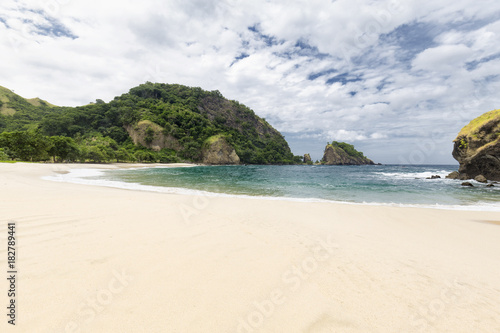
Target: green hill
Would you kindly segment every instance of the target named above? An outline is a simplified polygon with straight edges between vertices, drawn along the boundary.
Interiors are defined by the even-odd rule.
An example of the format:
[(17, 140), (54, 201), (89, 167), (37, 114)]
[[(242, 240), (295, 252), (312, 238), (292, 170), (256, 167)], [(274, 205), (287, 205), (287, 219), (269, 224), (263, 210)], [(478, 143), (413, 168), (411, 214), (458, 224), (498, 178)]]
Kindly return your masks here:
[[(7, 132), (24, 131), (47, 138), (54, 137), (64, 137), (71, 138), (80, 151), (80, 155), (75, 153), (72, 158), (82, 161), (111, 161), (115, 160), (162, 161), (166, 162), (181, 161), (202, 162), (207, 142), (224, 140), (225, 149), (232, 149), (242, 163), (255, 164), (292, 164), (293, 156), (287, 143), (282, 135), (263, 119), (259, 117), (249, 108), (237, 102), (226, 99), (217, 91), (205, 91), (200, 88), (193, 88), (175, 84), (148, 83), (133, 88), (127, 93), (116, 97), (108, 103), (98, 100), (94, 103), (78, 107), (56, 107), (40, 99), (27, 100), (4, 88), (0, 88), (0, 140)], [(4, 139), (3, 146), (8, 149), (8, 139)], [(45, 157), (42, 153), (38, 158), (48, 158), (48, 153)], [(16, 159), (15, 153), (10, 155)], [(217, 136), (218, 140), (210, 139)], [(68, 157), (59, 160), (72, 159)], [(93, 151), (94, 155), (87, 153)]]

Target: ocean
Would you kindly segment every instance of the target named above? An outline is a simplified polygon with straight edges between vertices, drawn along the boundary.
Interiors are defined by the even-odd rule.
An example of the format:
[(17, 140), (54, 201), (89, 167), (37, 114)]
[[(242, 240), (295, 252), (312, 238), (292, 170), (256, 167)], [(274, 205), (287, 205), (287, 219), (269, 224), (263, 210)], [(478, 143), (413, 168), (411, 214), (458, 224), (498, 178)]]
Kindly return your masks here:
[[(81, 169), (74, 170), (67, 174), (48, 177), (52, 180), (149, 191), (188, 194), (200, 194), (216, 196), (240, 196), (254, 198), (279, 199), (301, 201), (325, 201), (361, 204), (407, 206), (451, 209), (500, 211), (500, 184), (492, 187), (473, 181), (474, 187), (461, 186), (462, 181), (445, 179), (446, 175), (459, 167), (454, 165), (376, 165), (354, 166), (278, 166), (244, 165), (234, 166), (155, 167), (147, 168), (110, 170)], [(441, 179), (425, 179), (433, 175), (439, 175)]]

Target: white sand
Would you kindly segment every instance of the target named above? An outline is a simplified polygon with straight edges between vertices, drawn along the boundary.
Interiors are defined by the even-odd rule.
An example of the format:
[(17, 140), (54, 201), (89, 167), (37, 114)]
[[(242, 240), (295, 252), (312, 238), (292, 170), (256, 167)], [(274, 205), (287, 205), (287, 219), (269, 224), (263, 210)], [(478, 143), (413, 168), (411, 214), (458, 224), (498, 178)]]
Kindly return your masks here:
[(341, 332), (500, 332), (500, 213), (423, 209), (320, 203), (308, 203), (216, 197), (199, 197), (145, 192), (45, 181), (41, 176), (83, 166), (17, 163), (0, 165), (0, 265), (3, 276), (7, 276), (6, 242), (8, 221), (16, 221), (18, 244), (17, 316), (15, 328), (7, 324), (8, 281), (2, 277), (0, 285), (0, 303), (3, 309), (0, 332)]

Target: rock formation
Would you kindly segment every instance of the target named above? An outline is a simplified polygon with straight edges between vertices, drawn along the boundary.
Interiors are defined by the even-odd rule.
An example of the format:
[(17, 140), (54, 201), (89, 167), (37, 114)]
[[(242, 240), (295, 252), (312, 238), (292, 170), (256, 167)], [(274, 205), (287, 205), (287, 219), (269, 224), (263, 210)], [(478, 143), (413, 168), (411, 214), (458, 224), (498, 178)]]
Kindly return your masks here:
[(461, 130), (457, 137), (454, 141), (453, 156), (460, 164), (458, 172), (459, 172), (458, 178), (463, 180), (466, 179), (471, 179), (481, 175), (490, 180), (500, 180), (500, 109), (488, 112), (476, 118)]
[(312, 161), (310, 155), (311, 154), (305, 154), (303, 160), (303, 162), (307, 164), (308, 163), (312, 163)]
[(476, 182), (487, 183), (487, 179), (482, 175), (479, 175), (474, 178), (474, 180), (478, 181)]
[(362, 153), (355, 150), (352, 145), (341, 143), (333, 142), (335, 143), (329, 144), (325, 147), (324, 155), (322, 159), (322, 163), (326, 165), (364, 165), (368, 164), (372, 165), (375, 164), (374, 162), (363, 155)]
[(202, 155), (202, 162), (205, 164), (219, 165), (230, 164), (240, 164), (240, 158), (236, 153), (234, 148), (226, 141), (225, 137), (220, 135), (216, 135), (209, 138), (204, 144)]
[(176, 138), (171, 135), (165, 135), (162, 127), (148, 120), (143, 120), (135, 125), (131, 125), (125, 126), (125, 128), (135, 145), (139, 144), (143, 146), (151, 149), (155, 151), (159, 151), (164, 148), (179, 150), (181, 146)]

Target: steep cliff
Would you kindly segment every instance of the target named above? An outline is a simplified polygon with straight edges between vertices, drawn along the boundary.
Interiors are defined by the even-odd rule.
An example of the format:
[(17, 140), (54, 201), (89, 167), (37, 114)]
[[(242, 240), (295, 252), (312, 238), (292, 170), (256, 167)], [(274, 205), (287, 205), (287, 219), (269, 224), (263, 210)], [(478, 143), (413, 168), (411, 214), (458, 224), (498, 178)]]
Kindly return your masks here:
[(473, 120), (461, 130), (454, 142), (454, 146), (452, 154), (455, 159), (460, 163), (458, 179), (472, 179), (481, 174), (489, 180), (500, 180), (500, 108), (486, 113), (478, 117)]
[(375, 163), (363, 155), (363, 153), (356, 151), (353, 146), (342, 142), (333, 142), (332, 144), (328, 144), (325, 148), (324, 155), (322, 159), (322, 164), (329, 165), (364, 165), (369, 164), (371, 165)]
[(202, 157), (203, 157), (202, 162), (206, 164), (220, 165), (229, 164), (240, 164), (240, 158), (236, 153), (234, 148), (229, 144), (224, 136), (220, 135), (216, 135), (207, 139), (203, 146)]

